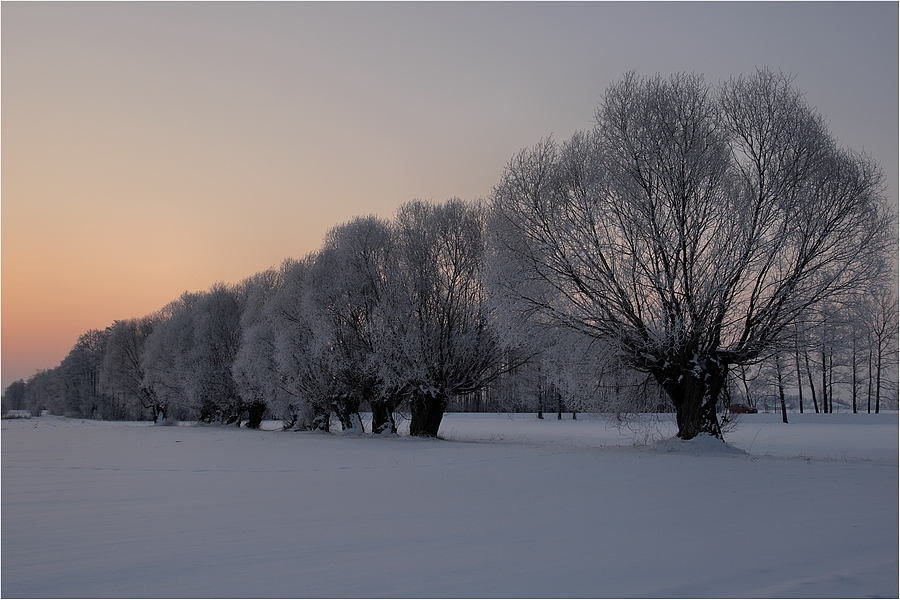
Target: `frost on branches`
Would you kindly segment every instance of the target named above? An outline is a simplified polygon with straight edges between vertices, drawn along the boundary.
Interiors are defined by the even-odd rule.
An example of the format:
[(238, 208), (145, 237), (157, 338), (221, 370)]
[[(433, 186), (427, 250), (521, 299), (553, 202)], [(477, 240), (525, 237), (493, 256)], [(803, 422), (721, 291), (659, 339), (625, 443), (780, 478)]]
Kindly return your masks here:
[(758, 363), (786, 344), (792, 325), (826, 300), (863, 287), (880, 276), (881, 259), (891, 243), (891, 223), (883, 194), (882, 174), (870, 157), (839, 148), (824, 120), (782, 74), (762, 70), (749, 77), (737, 77), (713, 89), (697, 74), (643, 79), (632, 73), (608, 89), (596, 113), (597, 126), (561, 144), (547, 139), (512, 158), (492, 196), (492, 212), (498, 252), (517, 265), (506, 284), (534, 318), (572, 329), (615, 346), (619, 360), (651, 375), (667, 393), (676, 410), (679, 438), (690, 439), (703, 432), (721, 438), (715, 407), (731, 366)]

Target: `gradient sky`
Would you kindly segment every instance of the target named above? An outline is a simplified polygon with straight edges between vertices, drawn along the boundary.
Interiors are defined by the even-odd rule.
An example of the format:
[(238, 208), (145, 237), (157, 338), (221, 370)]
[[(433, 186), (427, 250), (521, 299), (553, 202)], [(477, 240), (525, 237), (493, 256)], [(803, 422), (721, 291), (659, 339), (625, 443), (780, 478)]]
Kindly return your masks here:
[(398, 205), (413, 198), (486, 197), (512, 155), (551, 134), (560, 140), (590, 126), (597, 101), (607, 86), (632, 69), (644, 75), (694, 70), (713, 82), (766, 65), (796, 75), (795, 83), (825, 116), (842, 145), (871, 153), (884, 166), (891, 203), (898, 199), (898, 3), (476, 3), (472, 4), (240, 3), (24, 3), (2, 2), (2, 385), (58, 364), (82, 332), (155, 311), (187, 290), (205, 289), (218, 280), (231, 283), (318, 247), (327, 228), (363, 213), (390, 217)]

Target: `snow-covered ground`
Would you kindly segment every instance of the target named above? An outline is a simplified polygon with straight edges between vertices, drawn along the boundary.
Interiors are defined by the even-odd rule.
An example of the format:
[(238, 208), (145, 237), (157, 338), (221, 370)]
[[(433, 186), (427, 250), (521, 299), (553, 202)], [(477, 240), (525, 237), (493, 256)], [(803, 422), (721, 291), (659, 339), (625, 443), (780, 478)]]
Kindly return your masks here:
[(637, 433), (609, 426), (601, 417), (535, 420), (534, 415), (445, 415), (441, 440), (286, 432), (214, 427), (162, 427), (46, 417), (2, 422), (2, 597), (898, 597), (898, 415), (791, 415), (789, 426), (773, 414), (743, 415), (740, 429), (728, 435), (730, 448), (714, 440), (664, 441), (675, 429), (666, 419)]

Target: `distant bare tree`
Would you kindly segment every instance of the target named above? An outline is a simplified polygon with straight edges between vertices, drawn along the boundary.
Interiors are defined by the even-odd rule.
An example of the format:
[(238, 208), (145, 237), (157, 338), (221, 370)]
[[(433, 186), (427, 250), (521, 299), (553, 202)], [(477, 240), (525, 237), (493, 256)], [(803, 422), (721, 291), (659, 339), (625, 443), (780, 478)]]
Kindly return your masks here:
[[(895, 290), (885, 286), (881, 286), (876, 288), (871, 297), (869, 328), (871, 339), (872, 365), (874, 369), (874, 385), (875, 413), (879, 413), (881, 408), (882, 386), (885, 368), (888, 362), (896, 359), (897, 355), (898, 323), (898, 299)], [(871, 399), (868, 406), (871, 412)]]

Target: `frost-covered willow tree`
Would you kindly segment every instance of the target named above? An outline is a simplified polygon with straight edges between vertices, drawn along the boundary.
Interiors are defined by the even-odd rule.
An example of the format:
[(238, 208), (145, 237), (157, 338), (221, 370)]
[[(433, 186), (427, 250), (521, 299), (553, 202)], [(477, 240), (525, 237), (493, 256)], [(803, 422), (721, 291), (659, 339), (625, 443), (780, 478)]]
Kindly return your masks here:
[(200, 297), (199, 293), (185, 292), (177, 299), (168, 304), (153, 315), (154, 327), (144, 344), (144, 351), (141, 357), (141, 366), (144, 372), (143, 386), (153, 389), (168, 418), (172, 409), (176, 409), (179, 418), (184, 418), (190, 415), (191, 408), (186, 387), (186, 374), (189, 364), (189, 355), (193, 341), (193, 329), (192, 308)]
[(392, 237), (390, 223), (373, 216), (356, 218), (329, 231), (322, 248), (317, 254), (310, 275), (310, 285), (306, 286), (309, 311), (318, 318), (317, 336), (326, 340), (336, 368), (336, 376), (343, 389), (332, 404), (345, 429), (363, 425), (358, 417), (359, 405), (366, 402), (372, 409), (372, 433), (397, 432), (393, 416), (398, 396), (385, 387), (377, 353), (385, 334), (380, 317), (391, 257)]
[(232, 367), (238, 351), (241, 337), (241, 327), (242, 299), (237, 290), (218, 282), (199, 297), (192, 307), (191, 314), (193, 335), (187, 351), (187, 362), (183, 366), (183, 382), (189, 401), (199, 413), (200, 420), (209, 422), (218, 421), (230, 424), (239, 422), (245, 406), (236, 388), (232, 371)]
[[(88, 418), (106, 418), (101, 389), (99, 382), (99, 375), (109, 331), (101, 330), (89, 330), (80, 336), (68, 354), (61, 362), (58, 368), (63, 384), (65, 413)], [(112, 418), (121, 418), (119, 415)]]
[(245, 407), (235, 387), (232, 369), (241, 338), (240, 322), (242, 309), (242, 298), (237, 290), (223, 284), (215, 284), (207, 292), (185, 293), (157, 314), (154, 330), (147, 338), (141, 363), (145, 371), (145, 385), (154, 389), (158, 399), (167, 404), (174, 404), (208, 422), (219, 421), (237, 424)]
[(757, 362), (786, 342), (793, 322), (824, 301), (878, 278), (883, 256), (893, 243), (892, 221), (885, 202), (881, 171), (870, 157), (839, 148), (826, 123), (783, 74), (761, 70), (750, 76), (733, 78), (714, 89), (698, 75), (644, 78), (631, 73), (607, 89), (596, 113), (596, 127), (561, 144), (546, 140), (512, 158), (493, 193), (492, 208), (497, 252), (510, 258), (506, 290), (515, 295), (532, 318), (574, 329), (614, 345), (621, 360), (652, 375), (669, 396), (676, 411), (679, 438), (690, 439), (703, 432), (722, 437), (715, 406), (731, 366)]
[(108, 329), (107, 341), (100, 371), (100, 385), (106, 392), (114, 395), (121, 394), (131, 403), (151, 411), (154, 421), (167, 419), (168, 406), (160, 401), (153, 386), (148, 384), (144, 366), (142, 362), (146, 342), (153, 331), (155, 323), (152, 315), (146, 317), (115, 321)]
[(282, 284), (266, 303), (265, 310), (274, 334), (274, 361), (281, 400), (280, 408), (284, 414), (285, 426), (303, 430), (329, 430), (333, 398), (340, 393), (340, 386), (336, 376), (334, 356), (329, 350), (328, 341), (318, 334), (318, 324), (314, 316), (310, 314), (306, 297), (308, 286), (312, 284), (309, 274), (315, 259), (315, 253), (298, 260), (286, 260), (281, 267)]
[(240, 295), (244, 298), (244, 307), (240, 319), (241, 341), (232, 366), (232, 372), (235, 388), (248, 412), (248, 428), (259, 428), (266, 409), (279, 407), (282, 395), (275, 357), (275, 336), (271, 316), (265, 306), (278, 292), (282, 285), (282, 271), (272, 268), (250, 277), (239, 284)]
[(399, 208), (394, 221), (395, 257), (389, 277), (382, 317), (384, 338), (379, 354), (384, 384), (388, 389), (397, 390), (408, 400), (411, 412), (410, 435), (436, 436), (445, 410), (452, 397), (478, 391), (498, 375), (501, 369), (502, 347), (492, 325), (484, 288), (485, 222), (484, 208), (479, 204), (471, 204), (455, 199), (439, 205), (418, 201), (406, 203)]

